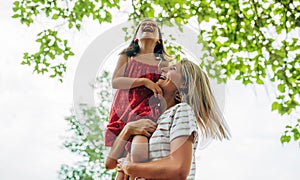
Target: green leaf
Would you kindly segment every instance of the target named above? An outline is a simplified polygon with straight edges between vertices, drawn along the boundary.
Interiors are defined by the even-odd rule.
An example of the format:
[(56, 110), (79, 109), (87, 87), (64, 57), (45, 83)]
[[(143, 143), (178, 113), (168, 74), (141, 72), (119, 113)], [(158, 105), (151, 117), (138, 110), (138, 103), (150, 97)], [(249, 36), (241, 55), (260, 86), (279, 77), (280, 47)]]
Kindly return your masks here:
[(22, 16), (19, 14), (15, 14), (11, 17), (14, 18), (18, 18)]
[(298, 129), (294, 128), (294, 130), (293, 128), (291, 132), (293, 132), (294, 136), (294, 141), (298, 141), (296, 140), (300, 139), (300, 134)]
[(264, 83), (261, 79), (257, 79), (256, 82), (258, 84), (264, 84)]
[(68, 58), (68, 54), (64, 54), (64, 56), (63, 56), (66, 61)]
[(278, 90), (282, 93), (286, 92), (285, 91), (285, 84), (279, 84), (278, 86)]
[(292, 128), (292, 127), (288, 125), (287, 124), (285, 128), (288, 129)]
[(59, 18), (59, 14), (54, 14), (52, 17), (53, 20), (55, 20)]
[(272, 105), (272, 111), (277, 110), (279, 107), (279, 103), (277, 102), (273, 102)]
[(294, 134), (294, 141), (298, 141), (300, 138), (300, 134), (298, 133), (296, 134)]
[(20, 2), (18, 1), (14, 1), (14, 3), (13, 3), (16, 7), (17, 5), (18, 7)]
[(73, 26), (73, 23), (71, 22), (69, 22), (68, 26), (70, 30)]
[(80, 30), (81, 26), (80, 24), (76, 24), (77, 31), (78, 30)]
[(280, 139), (281, 143), (284, 144), (282, 143), (286, 143), (290, 142), (291, 138), (291, 136), (287, 135), (282, 135)]

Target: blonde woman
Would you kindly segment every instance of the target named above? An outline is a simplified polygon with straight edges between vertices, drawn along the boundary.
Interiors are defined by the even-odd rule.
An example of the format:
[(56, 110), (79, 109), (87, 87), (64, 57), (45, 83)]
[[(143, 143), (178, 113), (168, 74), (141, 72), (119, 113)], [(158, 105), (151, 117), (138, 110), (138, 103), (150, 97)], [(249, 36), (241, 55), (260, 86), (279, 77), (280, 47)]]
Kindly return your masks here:
[[(169, 67), (162, 68), (162, 75), (157, 83), (163, 92), (163, 99), (160, 105), (165, 109), (164, 113), (160, 116), (156, 124), (147, 120), (142, 120), (138, 121), (133, 124), (128, 124), (121, 133), (118, 138), (117, 143), (111, 150), (110, 157), (118, 157), (124, 141), (134, 134), (141, 134), (149, 137), (149, 132), (153, 132), (149, 142), (149, 162), (141, 163), (134, 163), (129, 161), (125, 158), (119, 159), (117, 165), (119, 170), (130, 176), (151, 179), (177, 179), (181, 180), (186, 179), (194, 179), (196, 170), (195, 161), (195, 151), (197, 146), (199, 132), (202, 136), (221, 140), (225, 138), (228, 139), (230, 135), (227, 125), (218, 107), (211, 90), (209, 81), (206, 74), (195, 64), (187, 59), (183, 59), (178, 63)], [(110, 161), (116, 164), (115, 160)]]

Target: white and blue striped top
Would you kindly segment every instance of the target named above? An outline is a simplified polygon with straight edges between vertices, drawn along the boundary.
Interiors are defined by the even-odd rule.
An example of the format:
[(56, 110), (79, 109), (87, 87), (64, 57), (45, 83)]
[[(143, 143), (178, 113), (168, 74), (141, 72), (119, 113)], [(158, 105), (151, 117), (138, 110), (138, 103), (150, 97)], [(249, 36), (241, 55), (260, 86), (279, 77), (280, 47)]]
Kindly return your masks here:
[(180, 103), (165, 111), (159, 118), (157, 122), (158, 124), (156, 131), (153, 134), (149, 141), (149, 157), (151, 161), (160, 159), (169, 156), (170, 152), (170, 143), (176, 138), (182, 136), (188, 136), (194, 133), (193, 149), (192, 154), (192, 162), (191, 166), (190, 173), (187, 179), (189, 180), (193, 180), (195, 177), (196, 166), (195, 161), (195, 152), (197, 147), (198, 141), (198, 130), (197, 126), (196, 119), (193, 109), (186, 103)]

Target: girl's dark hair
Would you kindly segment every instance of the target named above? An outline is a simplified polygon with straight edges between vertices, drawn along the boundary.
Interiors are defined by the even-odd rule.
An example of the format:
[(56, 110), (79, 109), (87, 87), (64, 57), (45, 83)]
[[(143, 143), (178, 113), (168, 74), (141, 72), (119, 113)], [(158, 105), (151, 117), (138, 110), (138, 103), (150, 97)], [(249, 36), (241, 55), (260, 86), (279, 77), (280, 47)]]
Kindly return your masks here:
[[(166, 51), (163, 43), (162, 36), (159, 26), (158, 28), (157, 26), (159, 34), (159, 39), (160, 43), (157, 43), (154, 49), (154, 53), (157, 60), (161, 60), (159, 59), (165, 60), (169, 60), (170, 58), (170, 56)], [(136, 42), (134, 41), (136, 37), (138, 31), (140, 27), (140, 23), (134, 35), (133, 39), (128, 47), (122, 50), (120, 54), (120, 55), (125, 54), (129, 57), (133, 57), (134, 56), (140, 51), (140, 46), (139, 48), (138, 42)], [(148, 19), (147, 19), (143, 21), (150, 20)]]

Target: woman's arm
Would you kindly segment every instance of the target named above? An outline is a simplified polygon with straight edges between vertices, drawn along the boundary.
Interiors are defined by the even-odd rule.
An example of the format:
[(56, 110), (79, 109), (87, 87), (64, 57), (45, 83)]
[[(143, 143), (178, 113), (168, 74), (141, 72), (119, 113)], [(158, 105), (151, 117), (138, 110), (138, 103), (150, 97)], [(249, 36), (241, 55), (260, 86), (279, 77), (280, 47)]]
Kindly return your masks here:
[(124, 77), (124, 74), (127, 66), (128, 60), (128, 56), (124, 54), (120, 55), (119, 59), (113, 74), (112, 81), (112, 87), (115, 89), (128, 89), (137, 87), (141, 86), (145, 86), (156, 94), (162, 95), (162, 91), (160, 87), (157, 84), (146, 78), (134, 78)]
[(156, 179), (167, 179), (182, 180), (187, 178), (189, 174), (190, 169), (192, 160), (192, 154), (193, 134), (189, 136), (182, 136), (175, 139), (171, 142), (171, 153), (168, 157), (157, 160), (151, 162), (143, 163), (133, 163), (129, 162), (122, 158), (119, 162), (118, 167), (130, 176), (147, 178)]
[(118, 159), (122, 156), (124, 152), (125, 146), (127, 143), (129, 138), (133, 135), (143, 135), (150, 138), (151, 134), (150, 133), (154, 132), (156, 128), (157, 125), (152, 120), (148, 119), (140, 119), (140, 120), (132, 122), (127, 123), (126, 125), (116, 139), (110, 151), (105, 163), (106, 169), (112, 169), (116, 167), (117, 165), (117, 159)]

